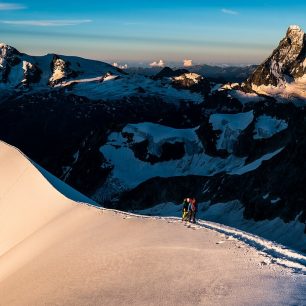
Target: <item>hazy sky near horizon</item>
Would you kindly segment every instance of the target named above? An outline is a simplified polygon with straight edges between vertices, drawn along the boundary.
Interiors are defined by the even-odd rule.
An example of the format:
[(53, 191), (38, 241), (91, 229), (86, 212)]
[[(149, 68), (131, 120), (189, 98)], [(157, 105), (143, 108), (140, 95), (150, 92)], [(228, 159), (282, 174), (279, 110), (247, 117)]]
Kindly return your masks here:
[(49, 53), (57, 53), (71, 55), (75, 55), (107, 61), (123, 63), (133, 61), (139, 62), (166, 61), (182, 61), (186, 59), (192, 59), (194, 63), (232, 63), (236, 64), (259, 63), (268, 56), (285, 34), (287, 27), (291, 24), (297, 24), (306, 30), (306, 1), (298, 0), (293, 1), (271, 0), (262, 1), (256, 0), (249, 1), (243, 0), (195, 0), (191, 1), (175, 0), (152, 0), (148, 1), (132, 0), (120, 0), (105, 1), (101, 0), (79, 1), (66, 1), (54, 0), (50, 1), (32, 0), (12, 1), (0, 2), (0, 41), (11, 45), (23, 52), (38, 55)]

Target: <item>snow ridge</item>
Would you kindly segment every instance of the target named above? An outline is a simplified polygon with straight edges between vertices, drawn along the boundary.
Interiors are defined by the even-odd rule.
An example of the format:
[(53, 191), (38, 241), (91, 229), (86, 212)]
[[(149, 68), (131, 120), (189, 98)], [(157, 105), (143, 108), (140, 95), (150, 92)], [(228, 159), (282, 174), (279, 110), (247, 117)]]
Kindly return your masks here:
[[(256, 250), (266, 257), (270, 259), (270, 262), (291, 270), (295, 273), (306, 275), (306, 256), (300, 253), (275, 242), (265, 239), (256, 235), (221, 224), (213, 222), (201, 220), (198, 220), (196, 224), (191, 226), (197, 229), (206, 229), (226, 235), (229, 238), (234, 239)], [(112, 211), (116, 213), (131, 217), (158, 220), (163, 220), (175, 223), (182, 223), (181, 218), (175, 217), (141, 215), (129, 212), (125, 212), (112, 209), (100, 208), (98, 209)]]
[(272, 262), (287, 268), (291, 268), (294, 272), (299, 273), (306, 275), (306, 256), (303, 255), (284, 246), (252, 234), (223, 225), (207, 221), (199, 220), (198, 223), (201, 226), (230, 236), (254, 248), (259, 251), (265, 253), (269, 257), (273, 259)]

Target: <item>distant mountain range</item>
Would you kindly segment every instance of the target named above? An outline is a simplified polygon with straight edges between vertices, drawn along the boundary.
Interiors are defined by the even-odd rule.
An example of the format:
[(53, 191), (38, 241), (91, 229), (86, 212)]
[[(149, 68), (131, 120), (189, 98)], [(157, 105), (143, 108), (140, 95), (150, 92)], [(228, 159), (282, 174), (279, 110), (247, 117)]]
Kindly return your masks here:
[(40, 57), (26, 55), (7, 45), (0, 43), (0, 139), (18, 147), (36, 162), (64, 181), (102, 205), (127, 210), (143, 209), (165, 202), (179, 203), (188, 194), (209, 205), (238, 201), (244, 208), (244, 218), (258, 220), (272, 219), (278, 217), (287, 222), (295, 220), (301, 224), (306, 221), (306, 195), (304, 190), (305, 172), (306, 136), (305, 34), (298, 26), (291, 26), (280, 44), (266, 61), (257, 67), (225, 67), (197, 66), (186, 69), (151, 68), (152, 75), (146, 77), (147, 69), (121, 70), (105, 63), (74, 57), (51, 54)]
[[(252, 72), (256, 69), (257, 65), (241, 66), (217, 66), (202, 64), (204, 65), (196, 65), (191, 67), (185, 68), (176, 68), (179, 69), (183, 69), (204, 76), (212, 81), (219, 83), (236, 82), (242, 82), (248, 78)], [(126, 72), (131, 73), (141, 74), (147, 76), (153, 76), (159, 73), (163, 68), (159, 67), (145, 68), (140, 67), (134, 68), (136, 67), (132, 67), (125, 70)]]

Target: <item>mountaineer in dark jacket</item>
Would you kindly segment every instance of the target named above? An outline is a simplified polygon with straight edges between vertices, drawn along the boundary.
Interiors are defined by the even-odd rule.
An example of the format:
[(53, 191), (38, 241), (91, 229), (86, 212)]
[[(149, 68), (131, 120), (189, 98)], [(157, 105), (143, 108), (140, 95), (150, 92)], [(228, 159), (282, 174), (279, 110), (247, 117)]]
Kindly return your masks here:
[(197, 207), (197, 203), (195, 199), (196, 198), (191, 198), (193, 199), (190, 199), (188, 207), (188, 212), (189, 222), (191, 222), (196, 223), (195, 218), (196, 218), (196, 214), (198, 210)]
[(189, 213), (188, 211), (189, 203), (191, 199), (189, 198), (185, 198), (183, 202), (182, 217), (182, 221), (186, 221), (189, 220)]

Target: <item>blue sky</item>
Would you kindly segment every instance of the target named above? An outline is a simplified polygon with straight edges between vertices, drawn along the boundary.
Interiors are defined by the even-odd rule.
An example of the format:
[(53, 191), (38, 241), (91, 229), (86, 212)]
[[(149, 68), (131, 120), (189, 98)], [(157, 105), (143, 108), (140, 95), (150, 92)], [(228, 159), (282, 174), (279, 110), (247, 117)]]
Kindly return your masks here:
[(21, 51), (38, 55), (49, 53), (55, 53), (75, 55), (112, 62), (114, 61), (122, 63), (133, 61), (148, 63), (162, 59), (167, 63), (187, 59), (192, 59), (194, 63), (228, 63), (241, 64), (261, 62), (273, 49), (284, 35), (287, 28), (290, 24), (297, 24), (306, 30), (306, 1), (297, 0), (293, 1), (271, 0), (262, 1), (232, 0), (195, 0), (191, 1), (171, 0), (152, 0), (148, 1), (130, 0), (120, 0), (105, 1), (101, 0), (79, 1), (59, 1), (25, 0), (18, 2), (0, 2), (0, 41), (14, 46)]

